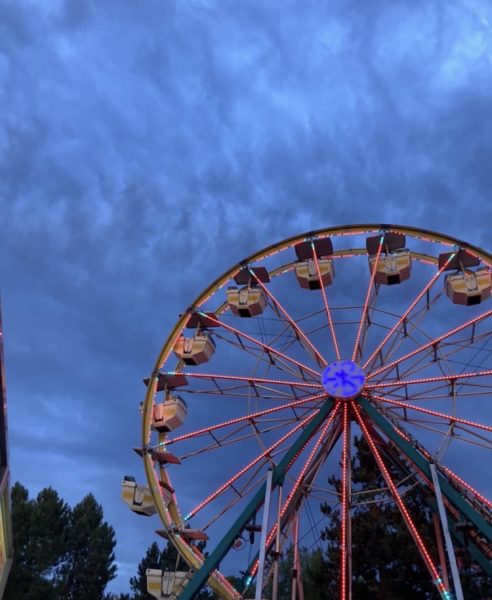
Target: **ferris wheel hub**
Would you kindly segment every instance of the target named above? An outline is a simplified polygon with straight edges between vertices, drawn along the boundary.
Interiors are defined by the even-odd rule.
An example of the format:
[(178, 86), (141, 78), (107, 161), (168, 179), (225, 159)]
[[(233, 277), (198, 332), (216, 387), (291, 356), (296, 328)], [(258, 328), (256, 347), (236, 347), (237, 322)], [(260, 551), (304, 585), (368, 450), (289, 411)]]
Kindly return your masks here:
[(349, 360), (341, 360), (330, 363), (322, 372), (321, 381), (323, 387), (329, 395), (335, 398), (346, 399), (352, 398), (358, 395), (362, 389), (365, 383), (365, 374), (361, 367), (356, 362)]

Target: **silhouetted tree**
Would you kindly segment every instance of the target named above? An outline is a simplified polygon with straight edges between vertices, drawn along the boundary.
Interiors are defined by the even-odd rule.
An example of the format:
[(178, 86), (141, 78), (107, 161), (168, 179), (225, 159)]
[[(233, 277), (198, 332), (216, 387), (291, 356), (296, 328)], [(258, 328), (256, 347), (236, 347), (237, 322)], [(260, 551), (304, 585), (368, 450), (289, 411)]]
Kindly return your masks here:
[[(356, 438), (354, 442), (356, 451), (352, 463), (352, 477), (354, 489), (358, 492), (357, 505), (352, 510), (352, 582), (353, 596), (359, 600), (373, 600), (396, 597), (400, 600), (419, 598), (437, 599), (439, 595), (413, 539), (393, 499), (365, 440)], [(338, 598), (340, 554), (340, 511), (323, 504), (322, 511), (329, 519), (329, 523), (322, 533), (322, 538), (328, 543), (318, 573), (320, 583), (327, 592), (325, 598)], [(404, 491), (404, 502), (436, 566), (438, 561), (431, 510), (425, 501), (427, 492), (417, 485), (409, 485)], [(477, 599), (492, 597), (492, 588), (484, 579), (467, 577), (463, 571), (464, 597)], [(402, 471), (389, 461), (384, 460), (395, 482), (402, 478)], [(333, 478), (329, 481), (340, 491), (340, 480)]]
[(134, 593), (133, 600), (148, 600), (153, 599), (151, 595), (147, 593), (146, 573), (147, 569), (156, 569), (163, 568), (162, 553), (155, 541), (151, 545), (147, 550), (145, 555), (138, 565), (136, 576), (130, 579), (130, 588)]
[(113, 551), (116, 544), (113, 528), (103, 521), (103, 510), (92, 494), (88, 494), (71, 512), (67, 540), (67, 559), (62, 568), (62, 596), (64, 600), (96, 600), (103, 597), (107, 583), (116, 576), (115, 557)]
[[(130, 579), (130, 587), (134, 594), (131, 600), (152, 600), (153, 597), (147, 593), (147, 586), (146, 573), (147, 569), (159, 569), (163, 571), (188, 571), (189, 567), (185, 561), (178, 557), (178, 553), (174, 545), (168, 541), (161, 551), (155, 541), (147, 550), (145, 555), (138, 565), (136, 576)], [(196, 597), (197, 600), (208, 600), (213, 597), (207, 589), (203, 589)], [(204, 544), (199, 544), (199, 550), (204, 551)]]
[(44, 600), (58, 600), (61, 581), (61, 568), (67, 556), (66, 536), (69, 524), (70, 508), (61, 500), (56, 491), (51, 488), (42, 489), (35, 500), (29, 499), (28, 490), (19, 483), (15, 483), (11, 491), (13, 530), (13, 539), (14, 559), (4, 596), (5, 600), (16, 600), (20, 598), (27, 600), (36, 600), (40, 598)]
[[(353, 489), (358, 492), (357, 505), (352, 508), (352, 596), (358, 600), (389, 600), (438, 599), (439, 595), (394, 500), (386, 488), (386, 484), (365, 440), (355, 438), (355, 450), (352, 462)], [(339, 598), (340, 572), (340, 510), (324, 504), (320, 509), (328, 518), (328, 523), (321, 533), (321, 543), (313, 550), (299, 549), (305, 600), (334, 600)], [(426, 491), (417, 485), (409, 485), (404, 489), (404, 502), (435, 563), (438, 564), (431, 510), (425, 500)], [(467, 553), (459, 553), (460, 575), (465, 598), (487, 600), (492, 599), (492, 582), (473, 563)], [(278, 600), (291, 600), (293, 550), (291, 545), (283, 553), (280, 562)], [(395, 464), (385, 461), (395, 481), (402, 479), (402, 474)], [(329, 481), (340, 492), (340, 480), (332, 476)], [(271, 598), (271, 580), (265, 588), (264, 597)], [(254, 599), (254, 582), (244, 597)], [(231, 578), (231, 582), (236, 585), (240, 583), (240, 578)]]
[(6, 600), (103, 600), (106, 585), (116, 574), (113, 551), (115, 544), (114, 531), (103, 519), (103, 511), (91, 493), (72, 509), (66, 504), (52, 488), (44, 488), (35, 499), (29, 499), (28, 490), (17, 482), (11, 489), (14, 557), (4, 596)]

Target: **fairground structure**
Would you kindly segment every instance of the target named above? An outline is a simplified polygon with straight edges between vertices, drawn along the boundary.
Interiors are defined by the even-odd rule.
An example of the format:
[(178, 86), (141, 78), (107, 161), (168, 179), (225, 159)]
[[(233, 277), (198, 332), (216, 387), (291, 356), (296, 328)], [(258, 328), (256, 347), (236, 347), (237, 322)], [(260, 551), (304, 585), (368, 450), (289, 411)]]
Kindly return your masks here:
[[(458, 238), (411, 227), (378, 224), (335, 227), (304, 233), (269, 246), (231, 267), (186, 307), (170, 333), (146, 381), (147, 389), (141, 408), (141, 443), (135, 450), (142, 459), (147, 482), (139, 486), (133, 477), (124, 477), (123, 497), (133, 511), (147, 517), (157, 513), (162, 524), (157, 533), (175, 545), (182, 559), (173, 572), (147, 571), (148, 592), (156, 598), (191, 600), (205, 584), (224, 600), (252, 597), (277, 599), (280, 555), (291, 543), (294, 549), (293, 598), (304, 599), (299, 546), (323, 547), (321, 501), (340, 515), (339, 600), (352, 599), (352, 557), (359, 543), (352, 531), (352, 519), (366, 504), (394, 503), (441, 598), (463, 600), (460, 579), (468, 561), (476, 577), (492, 577), (492, 512), (490, 470), (492, 446), (492, 299), (491, 254)], [(353, 434), (365, 439), (385, 485), (374, 484), (369, 500), (352, 476)], [(435, 552), (422, 534), (408, 503), (414, 488), (423, 494), (435, 528)], [(207, 255), (202, 257), (195, 278), (206, 270)], [(240, 575), (233, 584), (224, 576), (234, 571)], [(165, 295), (179, 289), (166, 281)], [(163, 315), (153, 315), (153, 323), (158, 327)], [(327, 484), (335, 476), (339, 485)]]
[(7, 428), (6, 395), (3, 341), (3, 328), (1, 310), (0, 306), (0, 398), (1, 402), (0, 409), (0, 599), (3, 595), (11, 566), (13, 554), (10, 500), (9, 470), (8, 457)]

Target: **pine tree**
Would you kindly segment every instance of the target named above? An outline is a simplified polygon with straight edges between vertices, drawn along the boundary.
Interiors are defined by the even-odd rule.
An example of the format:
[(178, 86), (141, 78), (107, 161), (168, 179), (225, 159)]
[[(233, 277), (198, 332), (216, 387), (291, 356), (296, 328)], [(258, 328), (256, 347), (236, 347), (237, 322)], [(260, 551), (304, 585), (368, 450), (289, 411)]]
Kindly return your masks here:
[(67, 559), (62, 569), (62, 599), (67, 600), (102, 600), (107, 583), (116, 576), (115, 558), (113, 551), (115, 546), (114, 529), (104, 521), (102, 508), (96, 501), (92, 494), (88, 494), (82, 501), (73, 508), (70, 517), (67, 545)]
[[(139, 563), (136, 576), (130, 579), (130, 587), (134, 594), (131, 600), (150, 600), (153, 598), (147, 592), (147, 584), (146, 573), (147, 569), (159, 569), (163, 571), (188, 571), (189, 567), (185, 561), (178, 557), (178, 552), (174, 545), (168, 541), (165, 547), (161, 551), (155, 542), (148, 548), (144, 557)], [(202, 589), (196, 597), (196, 600), (209, 600), (213, 597), (207, 589)], [(197, 546), (203, 553), (205, 545), (201, 543)]]
[(69, 521), (70, 508), (62, 501), (55, 490), (48, 488), (41, 491), (35, 500), (30, 500), (28, 492), (20, 483), (16, 483), (11, 489), (13, 532), (14, 559), (4, 596), (5, 600), (16, 600), (20, 598), (27, 600), (36, 600), (40, 598), (44, 600), (57, 600), (60, 583), (60, 570), (66, 558), (66, 534)]
[[(352, 566), (353, 572), (352, 595), (358, 600), (384, 600), (437, 599), (439, 596), (405, 523), (391, 495), (386, 489), (386, 484), (365, 441), (356, 438), (352, 469), (353, 491), (357, 492), (357, 505), (352, 508)], [(334, 600), (339, 598), (340, 572), (340, 511), (325, 504), (320, 508), (328, 518), (328, 525), (322, 532), (322, 543), (315, 550), (299, 548), (304, 595), (307, 600)], [(404, 502), (431, 555), (437, 565), (435, 534), (430, 509), (426, 502), (426, 491), (418, 486), (410, 485), (404, 490)], [(465, 598), (487, 600), (492, 599), (492, 584), (471, 561), (468, 554), (458, 552), (461, 565), (460, 576)], [(293, 550), (291, 545), (283, 553), (280, 563), (278, 596), (279, 600), (291, 600)], [(398, 481), (403, 475), (398, 468), (385, 461), (393, 480)], [(340, 492), (340, 480), (333, 477), (328, 481)], [(271, 580), (265, 589), (265, 597), (271, 597)], [(254, 598), (254, 584), (245, 597)]]
[(144, 557), (140, 562), (137, 568), (137, 576), (130, 578), (130, 588), (134, 593), (133, 600), (151, 600), (152, 596), (147, 593), (147, 586), (146, 573), (147, 569), (162, 569), (162, 554), (156, 542), (153, 542), (151, 546), (148, 548)]
[[(400, 600), (419, 598), (437, 599), (439, 596), (415, 544), (397, 507), (386, 487), (384, 480), (365, 440), (356, 438), (354, 442), (356, 451), (352, 464), (353, 489), (358, 492), (357, 506), (352, 509), (351, 523), (352, 527), (352, 550), (353, 596), (359, 600), (372, 600), (396, 597)], [(338, 598), (340, 551), (340, 511), (323, 504), (322, 511), (329, 519), (329, 524), (322, 533), (322, 538), (327, 542), (323, 570), (325, 577), (326, 598)], [(404, 502), (435, 564), (438, 564), (434, 530), (431, 511), (425, 500), (425, 491), (418, 486), (409, 486), (404, 492)], [(481, 579), (475, 580), (465, 577), (463, 582), (465, 598), (491, 598), (492, 589)], [(396, 467), (385, 461), (394, 481), (401, 479), (402, 473)], [(329, 481), (340, 491), (340, 481), (333, 478)]]

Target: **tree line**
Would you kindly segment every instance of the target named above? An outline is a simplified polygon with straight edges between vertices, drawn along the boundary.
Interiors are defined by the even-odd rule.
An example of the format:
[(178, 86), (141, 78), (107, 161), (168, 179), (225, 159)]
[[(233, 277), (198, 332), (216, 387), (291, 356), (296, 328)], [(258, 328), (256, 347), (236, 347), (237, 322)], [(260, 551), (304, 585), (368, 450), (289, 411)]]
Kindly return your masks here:
[[(153, 568), (169, 571), (187, 570), (187, 565), (179, 558), (173, 545), (169, 543), (161, 549), (155, 541), (147, 550), (129, 583), (129, 592), (117, 595), (106, 593), (107, 584), (116, 576), (115, 554), (116, 537), (113, 528), (104, 521), (102, 508), (91, 493), (71, 509), (52, 488), (43, 489), (35, 499), (30, 499), (28, 491), (17, 482), (11, 490), (12, 504), (14, 560), (4, 597), (7, 600), (152, 600), (146, 589), (146, 569)], [(355, 438), (352, 465), (353, 490), (357, 493), (357, 501), (351, 512), (352, 542), (352, 596), (358, 600), (394, 600), (435, 599), (439, 597), (413, 541), (374, 461), (369, 449), (363, 440)], [(316, 530), (315, 545), (299, 549), (305, 600), (328, 600), (339, 598), (340, 532), (340, 512), (337, 506), (322, 504), (320, 508), (324, 526)], [(438, 563), (432, 514), (426, 502), (426, 492), (414, 483), (403, 490), (405, 503), (429, 551)], [(476, 600), (492, 598), (492, 583), (465, 554), (458, 553), (461, 580), (465, 598)], [(293, 551), (290, 545), (280, 557), (279, 600), (290, 600), (293, 568)], [(211, 600), (215, 597), (210, 590), (203, 589), (197, 600)], [(328, 482), (339, 492), (341, 481), (333, 476)], [(396, 468), (390, 466), (394, 480), (401, 476)], [(271, 582), (265, 589), (263, 597), (270, 598)], [(240, 576), (230, 575), (231, 583), (238, 584)], [(254, 590), (249, 590), (244, 597), (254, 597)]]

